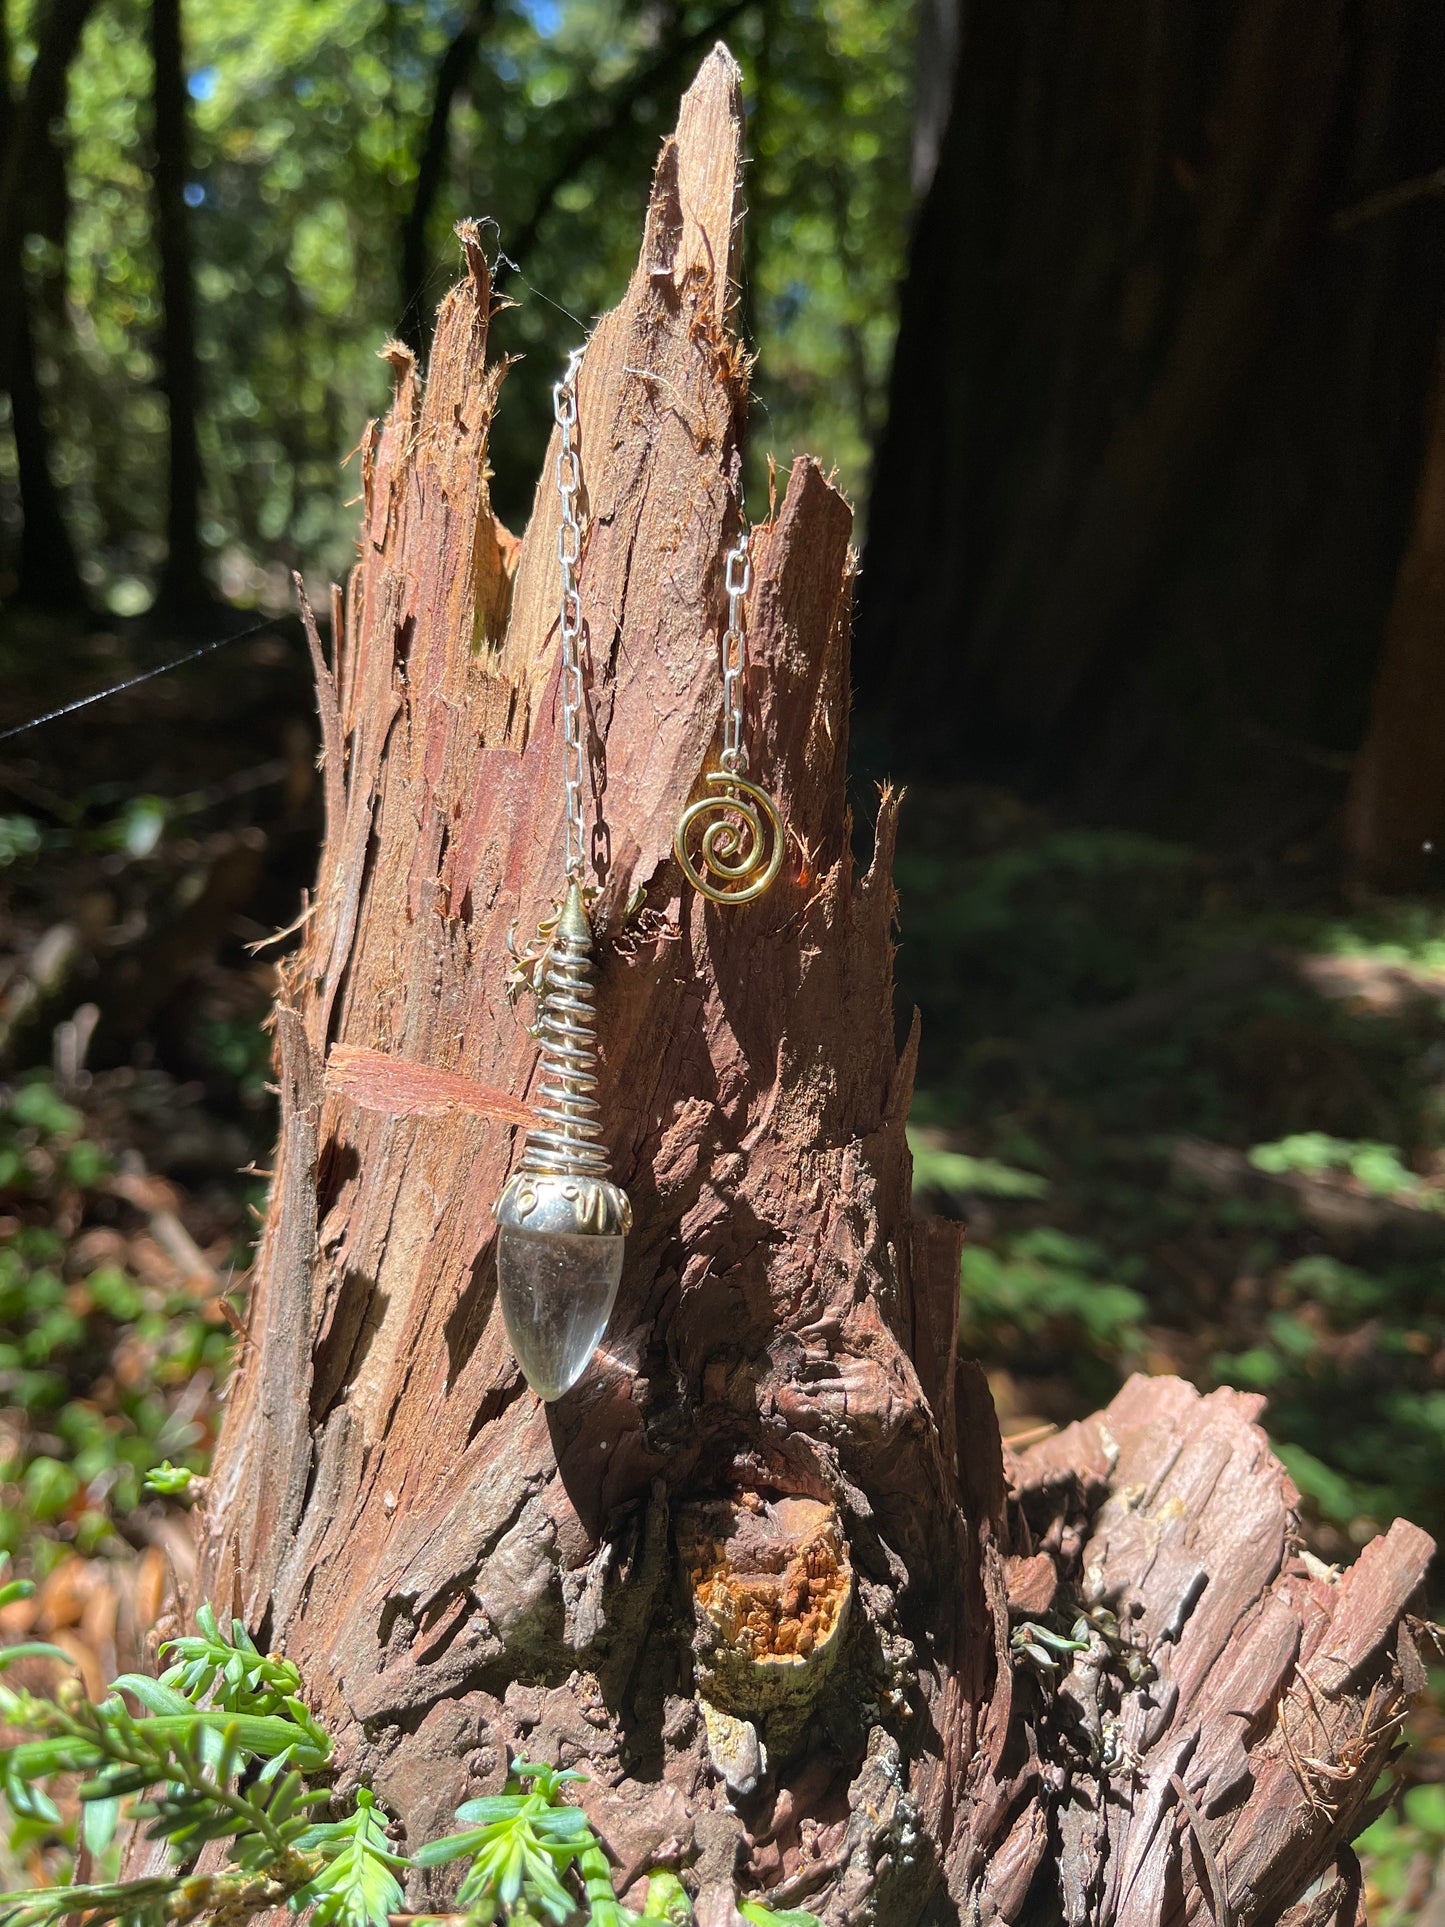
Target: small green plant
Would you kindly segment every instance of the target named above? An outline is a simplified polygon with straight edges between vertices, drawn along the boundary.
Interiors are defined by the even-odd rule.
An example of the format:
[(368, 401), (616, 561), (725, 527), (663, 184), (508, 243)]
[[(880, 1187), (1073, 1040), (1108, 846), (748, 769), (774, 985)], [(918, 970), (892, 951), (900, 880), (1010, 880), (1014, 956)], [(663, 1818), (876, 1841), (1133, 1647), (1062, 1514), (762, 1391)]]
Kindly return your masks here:
[(110, 1160), (85, 1134), (85, 1118), (42, 1077), (0, 1093), (0, 1215), (10, 1221), (0, 1245), (0, 1405), (7, 1413), (0, 1449), (0, 1547), (40, 1578), (72, 1551), (91, 1556), (114, 1544), (115, 1526), (143, 1502), (146, 1474), (164, 1460), (175, 1476), (204, 1467), (208, 1432), (190, 1388), (215, 1383), (225, 1375), (232, 1344), (226, 1328), (208, 1320), (193, 1290), (145, 1281), (116, 1261), (86, 1264), (57, 1226), (103, 1225), (111, 1239), (115, 1213)]
[[(689, 1900), (673, 1874), (653, 1874), (642, 1916), (622, 1906), (614, 1897), (605, 1851), (581, 1809), (563, 1804), (558, 1797), (565, 1786), (586, 1776), (520, 1760), (515, 1765), (505, 1793), (464, 1803), (455, 1814), (466, 1830), (424, 1845), (415, 1856), (416, 1866), (431, 1867), (471, 1857), (454, 1904), (480, 1927), (503, 1917), (522, 1927), (541, 1921), (564, 1927), (586, 1905), (589, 1927), (630, 1927), (640, 1919), (684, 1923), (693, 1919)], [(779, 1916), (780, 1927), (793, 1927), (788, 1917)]]
[(913, 1160), (915, 1188), (934, 1189), (961, 1197), (982, 1196), (1016, 1199), (1042, 1198), (1049, 1190), (1048, 1180), (1036, 1173), (1019, 1169), (992, 1158), (972, 1156), (936, 1146), (920, 1133), (909, 1130), (908, 1141)]
[[(134, 1882), (44, 1887), (8, 1895), (0, 1916), (6, 1927), (44, 1927), (80, 1912), (94, 1925), (112, 1920), (153, 1927), (219, 1906), (259, 1910), (325, 1881), (334, 1920), (384, 1927), (385, 1916), (344, 1911), (359, 1886), (370, 1896), (383, 1891), (376, 1865), (388, 1869), (394, 1857), (356, 1817), (369, 1811), (369, 1794), (344, 1821), (329, 1829), (314, 1824), (312, 1810), (332, 1797), (323, 1782), (332, 1744), (299, 1695), (300, 1677), (287, 1662), (261, 1655), (237, 1622), (228, 1638), (206, 1607), (200, 1635), (173, 1643), (178, 1659), (159, 1679), (122, 1674), (101, 1704), (89, 1703), (77, 1681), (67, 1680), (52, 1701), (0, 1683), (0, 1724), (17, 1737), (0, 1751), (0, 1790), (15, 1821), (11, 1847), (64, 1835), (64, 1823), (50, 1787), (56, 1779), (77, 1780), (81, 1840), (94, 1857), (106, 1853), (126, 1808), (151, 1839), (164, 1840), (178, 1861), (213, 1839), (229, 1841), (229, 1865), (214, 1875), (172, 1874)], [(70, 1664), (61, 1650), (36, 1641), (0, 1651), (0, 1668), (36, 1656)], [(14, 1585), (0, 1595), (22, 1596)]]
[(801, 1909), (774, 1911), (758, 1901), (745, 1899), (738, 1904), (743, 1917), (758, 1927), (823, 1927), (816, 1915)]
[(355, 1811), (339, 1821), (316, 1824), (302, 1831), (295, 1844), (298, 1852), (321, 1852), (324, 1863), (320, 1872), (290, 1899), (294, 1911), (312, 1908), (313, 1927), (372, 1927), (403, 1907), (404, 1895), (395, 1872), (409, 1864), (387, 1846), (384, 1818), (368, 1789), (357, 1790)]
[(182, 1497), (188, 1495), (195, 1475), (187, 1468), (174, 1466), (167, 1460), (160, 1465), (152, 1468), (144, 1475), (143, 1488), (146, 1493), (157, 1496)]
[[(504, 1793), (467, 1802), (456, 1813), (465, 1830), (425, 1845), (409, 1860), (388, 1841), (386, 1816), (370, 1791), (361, 1787), (339, 1817), (323, 1818), (316, 1810), (338, 1804), (329, 1784), (332, 1742), (306, 1704), (295, 1664), (259, 1650), (239, 1620), (224, 1631), (208, 1603), (197, 1613), (197, 1631), (165, 1643), (168, 1665), (159, 1679), (123, 1674), (100, 1704), (91, 1704), (73, 1679), (50, 1701), (0, 1683), (0, 1724), (12, 1738), (0, 1751), (0, 1791), (13, 1818), (11, 1848), (61, 1840), (67, 1830), (51, 1783), (72, 1785), (80, 1806), (79, 1837), (92, 1856), (104, 1856), (126, 1814), (182, 1862), (213, 1840), (227, 1842), (227, 1864), (211, 1875), (176, 1871), (132, 1881), (56, 1885), (9, 1893), (0, 1905), (0, 1927), (60, 1927), (71, 1916), (84, 1915), (88, 1926), (170, 1927), (208, 1911), (238, 1922), (286, 1903), (321, 1927), (383, 1927), (404, 1905), (401, 1873), (469, 1858), (453, 1909), (479, 1927), (506, 1920), (514, 1927), (634, 1927), (646, 1921), (686, 1927), (693, 1917), (689, 1897), (674, 1873), (654, 1872), (640, 1916), (616, 1900), (605, 1850), (583, 1811), (562, 1797), (582, 1774), (517, 1761)], [(812, 1915), (741, 1902), (743, 1913), (762, 1927), (817, 1927)], [(0, 1672), (22, 1658), (69, 1662), (58, 1648), (37, 1642), (0, 1650)], [(0, 1585), (0, 1608), (33, 1591), (28, 1580)]]
[(1000, 1250), (965, 1246), (961, 1269), (963, 1326), (968, 1342), (1004, 1350), (1023, 1341), (1035, 1349), (1041, 1340), (1055, 1348), (1083, 1343), (1099, 1355), (1116, 1354), (1126, 1356), (1142, 1348), (1143, 1299), (1132, 1289), (1107, 1278), (1108, 1256), (1094, 1243), (1043, 1225), (1004, 1241)]
[(1293, 1173), (1316, 1177), (1338, 1172), (1347, 1175), (1371, 1195), (1403, 1200), (1432, 1209), (1445, 1208), (1445, 1200), (1404, 1164), (1396, 1147), (1376, 1141), (1339, 1139), (1318, 1131), (1293, 1134), (1278, 1141), (1256, 1146), (1249, 1154), (1251, 1163), (1259, 1170), (1275, 1175)]
[(1374, 1821), (1356, 1843), (1365, 1867), (1370, 1895), (1369, 1917), (1381, 1927), (1406, 1927), (1418, 1917), (1418, 1895), (1412, 1898), (1411, 1886), (1418, 1884), (1419, 1869), (1435, 1867), (1445, 1853), (1445, 1786), (1433, 1782), (1410, 1787), (1401, 1801)]
[(18, 861), (36, 855), (42, 846), (42, 836), (39, 824), (32, 818), (22, 815), (0, 815), (0, 868), (8, 867)]

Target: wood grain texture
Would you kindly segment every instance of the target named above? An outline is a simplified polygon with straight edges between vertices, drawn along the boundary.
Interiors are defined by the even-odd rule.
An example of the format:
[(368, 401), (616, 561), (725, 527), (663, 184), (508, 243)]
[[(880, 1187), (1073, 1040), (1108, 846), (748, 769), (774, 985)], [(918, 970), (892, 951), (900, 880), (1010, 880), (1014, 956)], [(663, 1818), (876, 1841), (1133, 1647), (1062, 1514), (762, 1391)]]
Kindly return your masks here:
[[(550, 911), (563, 873), (554, 438), (521, 543), (496, 523), (487, 497), (487, 437), (505, 366), (487, 355), (493, 292), (474, 229), (461, 229), (467, 274), (441, 307), (427, 384), (399, 347), (392, 412), (365, 435), (363, 533), (330, 670), (316, 645), (329, 816), (314, 908), (279, 1004), (282, 1134), (265, 1236), (204, 1522), (198, 1587), (298, 1662), (337, 1741), (342, 1785), (367, 1777), (413, 1844), (446, 1829), (459, 1799), (499, 1787), (516, 1752), (586, 1772), (582, 1798), (614, 1856), (620, 1892), (658, 1863), (686, 1867), (703, 1927), (732, 1927), (738, 1889), (812, 1907), (828, 1922), (1203, 1919), (1211, 1887), (1180, 1826), (1179, 1780), (1205, 1822), (1237, 1829), (1212, 1845), (1237, 1922), (1269, 1920), (1344, 1849), (1400, 1699), (1398, 1637), (1426, 1549), (1403, 1527), (1335, 1586), (1310, 1579), (1294, 1557), (1293, 1493), (1241, 1398), (1134, 1380), (1104, 1414), (1008, 1465), (982, 1372), (956, 1359), (959, 1230), (911, 1220), (906, 1124), (919, 1037), (896, 1050), (892, 1002), (894, 796), (882, 797), (871, 863), (855, 873), (846, 793), (851, 512), (814, 460), (796, 461), (773, 519), (754, 531), (748, 705), (753, 769), (777, 796), (792, 842), (776, 888), (748, 909), (716, 909), (685, 892), (670, 840), (716, 741), (724, 555), (736, 536), (747, 363), (729, 327), (742, 149), (739, 71), (722, 47), (705, 62), (657, 166), (636, 274), (590, 339), (579, 382), (592, 863), (598, 882), (603, 1117), (636, 1216), (618, 1307), (595, 1363), (567, 1398), (543, 1408), (518, 1374), (497, 1311), (492, 1207), (520, 1143), (496, 1096), (528, 1100), (537, 1050), (506, 994), (506, 940)], [(743, 1522), (787, 1499), (807, 1501), (854, 1592), (825, 1674), (790, 1673), (786, 1721), (758, 1713), (749, 1777), (702, 1689), (674, 1518), (723, 1499)], [(1109, 1601), (1158, 1672), (1148, 1689), (1128, 1688), (1118, 1652), (1045, 1688), (1014, 1664), (1009, 1588), (1066, 1627), (1085, 1600)], [(1348, 1790), (1292, 1772), (1283, 1735), (1333, 1759), (1363, 1718), (1367, 1742)], [(1092, 1739), (1106, 1717), (1137, 1771), (1105, 1773)], [(777, 1607), (794, 1655), (807, 1601)], [(1267, 1789), (1269, 1822), (1237, 1837)]]

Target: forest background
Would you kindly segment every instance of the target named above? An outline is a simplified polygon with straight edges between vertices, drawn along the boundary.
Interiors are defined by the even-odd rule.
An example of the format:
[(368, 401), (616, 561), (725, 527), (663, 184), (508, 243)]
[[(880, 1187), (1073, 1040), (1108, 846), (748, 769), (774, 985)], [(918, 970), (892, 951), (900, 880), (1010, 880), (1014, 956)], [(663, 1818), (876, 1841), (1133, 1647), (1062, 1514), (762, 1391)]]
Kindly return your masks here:
[[(739, 322), (754, 354), (748, 513), (766, 515), (772, 471), (806, 448), (832, 462), (861, 515), (855, 805), (864, 837), (878, 777), (905, 779), (899, 1018), (924, 1017), (914, 1144), (920, 1205), (966, 1218), (964, 1333), (989, 1368), (1006, 1432), (1023, 1435), (1091, 1409), (1135, 1368), (1261, 1390), (1320, 1557), (1345, 1558), (1399, 1513), (1445, 1529), (1445, 916), (1437, 896), (1445, 841), (1445, 426), (1441, 356), (1444, 30), (1425, 5), (1274, 0), (1223, 7), (936, 1), (280, 0), (10, 0), (0, 44), (0, 598), (3, 728), (231, 635), (212, 655), (38, 731), (1, 738), (0, 1543), (42, 1589), (10, 1622), (70, 1644), (96, 1689), (155, 1615), (165, 1560), (188, 1557), (177, 1503), (142, 1486), (161, 1460), (204, 1473), (272, 1141), (267, 1014), (277, 948), (313, 874), (320, 815), (309, 677), (288, 584), (301, 569), (319, 604), (352, 555), (360, 430), (387, 403), (393, 335), (424, 359), (431, 314), (455, 272), (454, 220), (489, 216), (512, 368), (491, 442), (496, 507), (524, 525), (562, 360), (626, 282), (656, 143), (700, 54), (725, 35), (745, 68), (751, 159)], [(1445, 1899), (1445, 1726), (1427, 1718), (1407, 1763), (1407, 1806), (1370, 1835), (1379, 1917), (1400, 1922)], [(20, 1832), (10, 1852), (55, 1871), (64, 1842)]]

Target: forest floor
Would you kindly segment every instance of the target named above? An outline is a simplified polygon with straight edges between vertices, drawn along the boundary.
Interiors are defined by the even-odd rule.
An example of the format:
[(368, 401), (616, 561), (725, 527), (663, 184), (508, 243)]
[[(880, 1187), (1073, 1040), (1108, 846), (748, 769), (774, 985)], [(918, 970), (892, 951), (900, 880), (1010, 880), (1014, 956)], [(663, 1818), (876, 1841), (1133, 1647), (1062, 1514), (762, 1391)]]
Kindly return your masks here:
[[(987, 1364), (1006, 1435), (1024, 1435), (1095, 1409), (1131, 1370), (1176, 1371), (1205, 1387), (1227, 1382), (1267, 1393), (1269, 1432), (1300, 1488), (1313, 1551), (1342, 1562), (1400, 1512), (1445, 1535), (1445, 905), (1343, 903), (1328, 839), (1222, 857), (1134, 834), (1062, 823), (1004, 793), (962, 789), (908, 797), (899, 856), (899, 1012), (922, 1009), (923, 1045), (913, 1129), (917, 1207), (964, 1218), (963, 1343)], [(184, 1495), (145, 1489), (157, 1465), (204, 1476), (237, 1327), (274, 1124), (265, 1019), (274, 985), (274, 933), (293, 921), (313, 872), (320, 814), (308, 672), (298, 632), (288, 624), (0, 748), (0, 1546), (41, 1589), (0, 1616), (0, 1636), (36, 1632), (72, 1651), (92, 1692), (134, 1657), (160, 1610), (167, 1560), (185, 1562)], [(1445, 1857), (1445, 1679), (1405, 1758), (1405, 1808), (1376, 1823), (1366, 1843), (1377, 1927), (1414, 1920)], [(40, 634), (0, 647), (7, 725), (169, 654), (166, 645), (101, 636), (61, 654)], [(57, 1866), (55, 1842), (28, 1822), (0, 1850), (0, 1888)]]

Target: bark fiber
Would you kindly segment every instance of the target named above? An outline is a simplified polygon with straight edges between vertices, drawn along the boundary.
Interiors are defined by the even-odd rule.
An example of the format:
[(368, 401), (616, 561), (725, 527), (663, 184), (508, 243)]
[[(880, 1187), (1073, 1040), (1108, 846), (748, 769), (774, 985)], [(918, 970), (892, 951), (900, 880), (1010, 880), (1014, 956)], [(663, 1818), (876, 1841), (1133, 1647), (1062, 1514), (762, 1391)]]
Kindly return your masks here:
[[(721, 716), (717, 659), (725, 553), (735, 537), (747, 367), (728, 323), (741, 218), (740, 76), (721, 46), (705, 61), (658, 163), (636, 275), (590, 340), (579, 383), (593, 859), (599, 887), (602, 1097), (615, 1168), (637, 1211), (621, 1294), (603, 1349), (575, 1391), (544, 1408), (519, 1378), (497, 1313), (492, 1207), (521, 1139), (487, 1093), (529, 1094), (536, 1047), (506, 995), (508, 927), (526, 935), (553, 906), (563, 865), (553, 438), (524, 540), (499, 527), (488, 504), (487, 436), (505, 368), (487, 355), (492, 292), (475, 230), (461, 230), (468, 272), (440, 309), (428, 382), (398, 348), (394, 407), (365, 437), (361, 556), (337, 615), (334, 672), (316, 648), (329, 821), (313, 909), (276, 1012), (283, 1120), (267, 1226), (205, 1518), (199, 1587), (299, 1663), (337, 1740), (343, 1780), (370, 1779), (413, 1845), (448, 1828), (457, 1801), (501, 1786), (511, 1753), (574, 1767), (625, 1894), (655, 1865), (686, 1868), (703, 1927), (734, 1922), (738, 1891), (814, 1909), (826, 1922), (1275, 1920), (1325, 1868), (1352, 1894), (1348, 1845), (1418, 1672), (1404, 1618), (1430, 1547), (1402, 1524), (1343, 1575), (1312, 1576), (1297, 1552), (1292, 1490), (1242, 1396), (1134, 1379), (1099, 1417), (1016, 1458), (1004, 1455), (983, 1374), (956, 1359), (959, 1230), (911, 1218), (906, 1121), (918, 1035), (896, 1052), (892, 1005), (894, 799), (884, 796), (871, 864), (855, 874), (846, 789), (851, 512), (815, 461), (800, 459), (754, 545), (748, 701), (753, 771), (776, 795), (792, 836), (780, 882), (754, 907), (712, 908), (681, 887), (672, 825), (709, 765)], [(1061, 1627), (1108, 1605), (1123, 1627), (1043, 1678), (1010, 1653), (1010, 1612)]]

